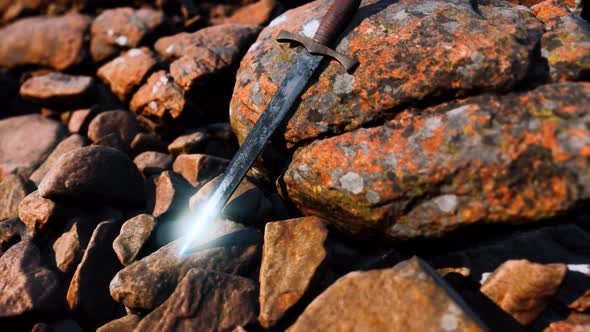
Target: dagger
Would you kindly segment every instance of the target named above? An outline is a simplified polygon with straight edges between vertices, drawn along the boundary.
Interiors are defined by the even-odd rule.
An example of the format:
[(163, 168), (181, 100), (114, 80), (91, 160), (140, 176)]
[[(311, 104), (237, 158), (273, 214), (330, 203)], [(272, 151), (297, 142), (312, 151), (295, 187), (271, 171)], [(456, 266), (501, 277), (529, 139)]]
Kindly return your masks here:
[(361, 0), (335, 0), (322, 19), (313, 38), (305, 37), (281, 30), (277, 39), (280, 42), (296, 42), (304, 47), (275, 94), (249, 133), (224, 172), (209, 198), (194, 212), (188, 226), (189, 230), (182, 240), (180, 255), (186, 254), (195, 240), (207, 230), (208, 225), (218, 217), (221, 211), (269, 140), (271, 136), (283, 120), (296, 100), (303, 92), (309, 80), (325, 57), (335, 58), (347, 71), (353, 70), (357, 62), (334, 50), (329, 47), (343, 31), (360, 5)]

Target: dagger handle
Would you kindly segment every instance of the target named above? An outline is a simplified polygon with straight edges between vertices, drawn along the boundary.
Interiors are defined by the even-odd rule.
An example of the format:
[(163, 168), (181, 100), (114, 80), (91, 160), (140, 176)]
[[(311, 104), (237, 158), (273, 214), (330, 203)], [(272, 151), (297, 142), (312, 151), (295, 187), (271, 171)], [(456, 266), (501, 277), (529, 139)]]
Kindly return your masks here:
[(328, 47), (330, 43), (334, 42), (343, 31), (349, 23), (349, 22), (360, 5), (361, 0), (335, 0), (321, 21), (317, 31), (313, 39), (317, 42)]

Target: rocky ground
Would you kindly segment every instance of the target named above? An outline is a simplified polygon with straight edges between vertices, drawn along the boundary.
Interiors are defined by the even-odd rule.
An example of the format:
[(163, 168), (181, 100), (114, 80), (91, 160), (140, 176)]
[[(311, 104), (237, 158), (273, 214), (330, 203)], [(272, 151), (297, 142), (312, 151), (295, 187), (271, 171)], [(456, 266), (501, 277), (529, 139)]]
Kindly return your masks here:
[(0, 295), (0, 331), (392, 331), (590, 331), (590, 93), (590, 3), (572, 0), (365, 0), (335, 49), (361, 62), (351, 75), (335, 61), (326, 61), (214, 225), (186, 256), (177, 255), (191, 210), (194, 215), (286, 75), (301, 47), (275, 41), (280, 29), (311, 37), (332, 1), (225, 0), (221, 1), (180, 1), (0, 0)]

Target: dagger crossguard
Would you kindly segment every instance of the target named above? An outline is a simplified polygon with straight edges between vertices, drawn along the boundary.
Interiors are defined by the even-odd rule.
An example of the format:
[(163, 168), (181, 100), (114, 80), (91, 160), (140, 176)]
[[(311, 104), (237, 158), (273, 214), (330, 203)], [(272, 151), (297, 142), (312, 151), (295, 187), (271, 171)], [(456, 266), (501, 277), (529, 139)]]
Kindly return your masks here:
[(282, 42), (296, 42), (304, 46), (311, 54), (328, 56), (336, 60), (343, 66), (346, 71), (351, 72), (358, 65), (358, 61), (349, 57), (330, 48), (318, 42), (311, 38), (295, 34), (287, 31), (281, 30), (277, 38), (277, 41)]

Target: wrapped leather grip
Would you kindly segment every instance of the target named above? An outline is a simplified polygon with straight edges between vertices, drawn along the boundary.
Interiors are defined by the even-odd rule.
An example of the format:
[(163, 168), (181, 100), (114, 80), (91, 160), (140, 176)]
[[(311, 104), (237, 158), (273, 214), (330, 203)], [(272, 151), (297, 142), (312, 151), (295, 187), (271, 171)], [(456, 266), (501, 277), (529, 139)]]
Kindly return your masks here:
[(335, 41), (337, 38), (344, 30), (360, 5), (361, 0), (335, 0), (321, 21), (317, 31), (313, 39), (317, 42), (326, 46)]

